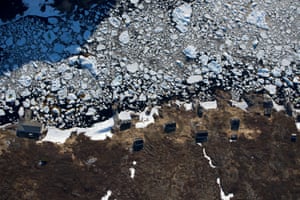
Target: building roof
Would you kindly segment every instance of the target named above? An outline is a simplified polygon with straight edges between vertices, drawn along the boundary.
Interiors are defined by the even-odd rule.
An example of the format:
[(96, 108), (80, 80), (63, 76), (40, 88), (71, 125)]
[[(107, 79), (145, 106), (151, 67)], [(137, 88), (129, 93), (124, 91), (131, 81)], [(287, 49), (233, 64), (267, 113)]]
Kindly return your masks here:
[(22, 131), (34, 133), (40, 133), (42, 129), (42, 124), (39, 123), (35, 121), (24, 121), (26, 122), (21, 122), (18, 127), (17, 130), (18, 131)]

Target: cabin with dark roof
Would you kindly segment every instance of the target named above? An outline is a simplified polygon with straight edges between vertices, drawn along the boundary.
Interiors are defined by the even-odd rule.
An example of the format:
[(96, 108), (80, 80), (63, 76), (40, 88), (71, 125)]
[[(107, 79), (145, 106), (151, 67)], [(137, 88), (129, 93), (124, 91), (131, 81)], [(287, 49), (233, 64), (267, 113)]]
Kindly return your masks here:
[(195, 140), (196, 143), (200, 143), (207, 142), (208, 140), (208, 132), (206, 130), (203, 130), (199, 131), (196, 133)]
[(203, 111), (204, 112), (202, 107), (200, 106), (198, 106), (197, 110), (197, 114), (200, 119), (203, 115)]
[(119, 130), (122, 131), (126, 130), (131, 128), (132, 122), (131, 124), (131, 120), (122, 120), (120, 123)]
[(170, 123), (166, 123), (164, 126), (164, 132), (167, 133), (175, 132), (176, 130), (176, 122), (168, 122)]
[(240, 126), (240, 119), (236, 118), (233, 118), (230, 120), (231, 130), (235, 131), (238, 131)]
[(263, 108), (271, 108), (272, 110), (273, 106), (273, 102), (272, 99), (269, 95), (265, 94), (264, 93), (263, 100)]
[(269, 117), (271, 117), (272, 112), (272, 108), (264, 108), (264, 116)]
[(144, 140), (140, 138), (136, 138), (133, 143), (132, 148), (132, 149), (134, 152), (141, 151), (143, 149), (144, 145)]
[(43, 125), (37, 122), (33, 121), (26, 121), (24, 122), (20, 122), (17, 128), (16, 135), (19, 137), (33, 139), (39, 140), (38, 139), (41, 137), (43, 129)]

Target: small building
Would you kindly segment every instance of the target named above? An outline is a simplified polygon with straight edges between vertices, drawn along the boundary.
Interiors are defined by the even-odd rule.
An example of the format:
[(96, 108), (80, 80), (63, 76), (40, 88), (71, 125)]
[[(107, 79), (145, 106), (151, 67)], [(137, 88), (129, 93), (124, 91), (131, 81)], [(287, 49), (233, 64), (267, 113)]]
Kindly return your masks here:
[(293, 112), (292, 103), (290, 102), (288, 102), (284, 104), (285, 110), (287, 115), (289, 116), (293, 116)]
[(233, 118), (230, 120), (231, 130), (235, 131), (238, 131), (240, 126), (240, 119), (236, 118)]
[(141, 151), (143, 149), (144, 145), (144, 140), (140, 138), (136, 138), (133, 143), (132, 148), (132, 149), (134, 152)]
[(269, 117), (271, 117), (272, 112), (272, 108), (264, 108), (264, 116)]
[(273, 106), (273, 103), (271, 98), (269, 97), (265, 97), (263, 103), (263, 108), (271, 108), (272, 110)]
[(41, 137), (43, 129), (43, 125), (35, 121), (23, 121), (25, 122), (20, 122), (17, 128), (16, 135), (19, 137), (33, 139), (39, 140), (38, 139)]
[(168, 122), (170, 123), (166, 123), (164, 126), (164, 132), (167, 133), (175, 132), (176, 130), (176, 122)]
[(131, 128), (132, 122), (131, 124), (131, 120), (122, 120), (120, 123), (119, 130), (122, 131), (126, 130)]
[(203, 107), (199, 106), (198, 106), (197, 110), (197, 114), (200, 119), (203, 115)]
[(297, 135), (295, 134), (291, 134), (291, 142), (296, 142), (297, 140)]
[(196, 143), (200, 143), (207, 142), (208, 140), (208, 132), (206, 130), (203, 130), (199, 131), (196, 133), (195, 140)]

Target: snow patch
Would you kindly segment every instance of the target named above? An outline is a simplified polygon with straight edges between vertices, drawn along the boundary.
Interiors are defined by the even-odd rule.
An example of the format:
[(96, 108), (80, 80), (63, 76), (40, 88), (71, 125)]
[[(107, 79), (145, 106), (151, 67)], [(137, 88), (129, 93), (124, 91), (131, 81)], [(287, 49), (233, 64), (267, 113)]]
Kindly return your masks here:
[(131, 167), (132, 168), (129, 168), (130, 173), (130, 177), (133, 179), (134, 179), (135, 173), (135, 168)]
[(112, 191), (110, 190), (108, 190), (105, 196), (102, 197), (101, 200), (109, 200), (110, 196), (112, 195)]
[(215, 101), (201, 102), (200, 101), (200, 106), (204, 107), (203, 108), (208, 110), (209, 109), (217, 109), (217, 102), (215, 99)]
[(123, 111), (119, 113), (118, 118), (121, 120), (125, 120), (123, 121), (127, 120), (131, 120), (132, 118), (131, 117), (131, 113), (133, 112), (127, 111)]
[(286, 108), (282, 105), (277, 104), (275, 101), (271, 101), (273, 102), (273, 107), (277, 112), (282, 111), (286, 110), (284, 109)]
[(147, 112), (149, 108), (147, 107), (144, 111), (140, 113), (139, 118), (139, 122), (136, 123), (136, 128), (145, 128), (149, 125), (153, 123), (155, 123), (154, 115), (159, 115), (158, 110), (161, 107), (156, 106), (154, 107), (153, 107), (150, 113), (151, 114), (147, 114)]
[(42, 139), (43, 142), (64, 143), (69, 137), (72, 132), (83, 133), (92, 140), (104, 140), (108, 137), (112, 138), (111, 128), (113, 127), (114, 123), (114, 122), (113, 118), (108, 119), (108, 120), (94, 124), (92, 127), (86, 128), (82, 128), (74, 127), (70, 129), (68, 129), (62, 130), (55, 127), (47, 127), (48, 131), (46, 137)]
[(186, 111), (189, 111), (193, 109), (193, 104), (191, 103), (184, 103), (184, 107)]
[(299, 132), (300, 130), (300, 122), (296, 122), (296, 126), (298, 130)]
[(244, 100), (240, 102), (232, 100), (231, 99), (232, 106), (239, 108), (242, 110), (247, 112), (248, 105)]
[(203, 152), (204, 156), (209, 162), (209, 164), (211, 168), (217, 168), (215, 167), (217, 166), (213, 165), (212, 160), (206, 153), (205, 148), (203, 148)]
[(232, 193), (228, 193), (230, 194), (226, 195), (221, 186), (221, 183), (220, 178), (217, 178), (217, 181), (216, 181), (219, 186), (220, 190), (220, 192), (221, 200), (229, 200), (234, 197), (234, 194)]

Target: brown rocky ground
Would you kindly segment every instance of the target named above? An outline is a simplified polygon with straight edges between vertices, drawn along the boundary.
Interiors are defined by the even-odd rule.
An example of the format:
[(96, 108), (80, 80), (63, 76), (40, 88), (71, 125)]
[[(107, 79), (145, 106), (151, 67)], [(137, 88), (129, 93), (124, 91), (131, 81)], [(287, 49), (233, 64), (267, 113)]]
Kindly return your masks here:
[[(11, 130), (2, 130), (0, 136), (2, 154), (0, 154), (0, 200), (29, 199), (56, 199), (99, 199), (106, 194), (107, 190), (113, 191), (110, 199), (165, 200), (180, 200), (200, 199), (209, 200), (220, 199), (220, 190), (215, 180), (219, 177), (225, 194), (234, 193), (234, 199), (247, 200), (259, 199), (263, 200), (290, 199), (300, 199), (300, 142), (290, 143), (290, 134), (297, 131), (293, 119), (289, 117), (283, 112), (274, 112), (271, 119), (261, 115), (261, 97), (256, 98), (256, 104), (247, 112), (229, 106), (226, 93), (218, 92), (218, 109), (205, 112), (203, 118), (198, 118), (194, 112), (173, 106), (163, 106), (161, 110), (161, 116), (156, 119), (156, 123), (145, 129), (138, 129), (132, 128), (126, 131), (116, 133), (113, 138), (102, 141), (91, 141), (83, 135), (74, 135), (63, 145), (48, 143), (39, 144), (31, 140), (16, 138)], [(211, 157), (216, 168), (211, 168), (203, 155), (202, 148), (194, 143), (191, 124), (198, 124), (200, 129), (207, 129), (209, 133), (209, 141), (203, 145), (207, 153)], [(238, 142), (229, 143), (228, 138), (230, 133), (229, 118), (238, 116), (241, 120)], [(131, 153), (129, 149), (135, 137), (141, 137), (145, 139), (145, 148), (140, 152)], [(163, 124), (169, 121), (177, 121), (177, 132), (165, 135), (162, 130)], [(137, 161), (135, 178), (131, 180), (129, 170), (133, 161)], [(45, 166), (38, 166), (39, 159), (47, 161)]]

